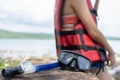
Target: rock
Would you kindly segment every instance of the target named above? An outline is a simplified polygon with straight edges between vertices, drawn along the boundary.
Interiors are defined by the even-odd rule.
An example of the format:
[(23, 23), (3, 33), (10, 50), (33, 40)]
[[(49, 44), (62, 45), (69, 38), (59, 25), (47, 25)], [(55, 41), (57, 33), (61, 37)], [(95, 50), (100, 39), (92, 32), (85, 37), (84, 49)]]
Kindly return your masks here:
[(109, 70), (109, 73), (113, 75), (117, 73), (119, 71), (120, 73), (120, 66), (116, 66), (118, 67), (115, 67)]
[(115, 79), (116, 80), (120, 80), (120, 66), (118, 66), (114, 68), (110, 70), (109, 69), (110, 74), (112, 74)]
[(115, 79), (116, 80), (120, 80), (120, 71), (118, 71), (113, 75)]
[(116, 62), (116, 64), (109, 69), (110, 74), (114, 76), (113, 77), (116, 79), (114, 80), (120, 80), (120, 54), (116, 54), (115, 56)]
[(1, 79), (4, 80), (98, 80), (95, 76), (87, 73), (78, 72), (74, 72), (68, 71), (58, 69), (54, 69), (52, 70), (42, 71), (38, 73), (29, 74), (25, 75), (22, 75), (10, 78), (3, 78), (0, 74)]

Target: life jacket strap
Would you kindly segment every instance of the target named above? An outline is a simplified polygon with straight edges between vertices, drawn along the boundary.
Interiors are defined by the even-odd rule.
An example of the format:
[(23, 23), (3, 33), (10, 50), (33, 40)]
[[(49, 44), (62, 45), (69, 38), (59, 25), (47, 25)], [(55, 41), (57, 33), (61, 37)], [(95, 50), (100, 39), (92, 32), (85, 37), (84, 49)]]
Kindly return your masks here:
[(79, 37), (80, 35), (80, 39), (82, 43), (82, 47), (84, 51), (87, 51), (88, 49), (85, 44), (85, 42), (83, 38), (84, 30), (79, 30), (79, 35), (80, 33)]
[(91, 9), (93, 10), (90, 10), (90, 13), (95, 15), (98, 16), (98, 14), (96, 10), (95, 9)]
[[(81, 45), (77, 45), (67, 46), (57, 45), (57, 49), (60, 50), (84, 50), (83, 46)], [(87, 50), (98, 50), (96, 47), (92, 46), (86, 46)], [(99, 48), (99, 50), (102, 50), (104, 48)]]
[(105, 48), (103, 48), (99, 49), (99, 48), (96, 41), (93, 41), (97, 50), (100, 57), (100, 66), (98, 72), (97, 71), (96, 75), (99, 74), (100, 71), (102, 70), (104, 73), (105, 61), (107, 61), (107, 65), (109, 65), (109, 62), (106, 56), (107, 56), (106, 53), (106, 52)]
[(97, 75), (98, 75), (102, 69), (103, 73), (104, 71), (105, 63), (106, 62), (102, 61), (101, 60), (99, 69), (96, 74)]

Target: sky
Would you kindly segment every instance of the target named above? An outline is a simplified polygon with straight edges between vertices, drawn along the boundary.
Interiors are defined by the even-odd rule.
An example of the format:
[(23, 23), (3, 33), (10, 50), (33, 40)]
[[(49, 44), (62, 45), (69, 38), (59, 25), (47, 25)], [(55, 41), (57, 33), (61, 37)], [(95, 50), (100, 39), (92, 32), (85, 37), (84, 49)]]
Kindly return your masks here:
[[(50, 33), (54, 33), (54, 12), (55, 0), (0, 0), (0, 29), (11, 30), (9, 31), (24, 32), (29, 32)], [(106, 27), (112, 27), (112, 28), (116, 26), (116, 27), (120, 28), (120, 10), (120, 4), (119, 6), (120, 0), (100, 0), (100, 4), (98, 13), (99, 17), (99, 24)], [(95, 0), (90, 0), (94, 3)], [(101, 29), (102, 31), (102, 28)]]
[(0, 0), (0, 28), (3, 29), (14, 31), (23, 32), (41, 32), (52, 33), (53, 31), (53, 22), (54, 6), (54, 0)]

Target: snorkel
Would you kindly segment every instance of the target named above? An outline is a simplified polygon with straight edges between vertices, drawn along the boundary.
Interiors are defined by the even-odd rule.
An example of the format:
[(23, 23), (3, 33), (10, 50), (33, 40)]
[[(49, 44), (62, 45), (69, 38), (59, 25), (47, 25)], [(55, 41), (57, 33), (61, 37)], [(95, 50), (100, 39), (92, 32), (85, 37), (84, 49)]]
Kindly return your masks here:
[(45, 70), (48, 70), (59, 67), (59, 66), (58, 62), (51, 63), (47, 64), (42, 64), (34, 65), (30, 62), (28, 61), (26, 61), (22, 63), (18, 66), (14, 67), (13, 67), (2, 69), (2, 76), (5, 77), (12, 77), (23, 74), (27, 74), (34, 73)]

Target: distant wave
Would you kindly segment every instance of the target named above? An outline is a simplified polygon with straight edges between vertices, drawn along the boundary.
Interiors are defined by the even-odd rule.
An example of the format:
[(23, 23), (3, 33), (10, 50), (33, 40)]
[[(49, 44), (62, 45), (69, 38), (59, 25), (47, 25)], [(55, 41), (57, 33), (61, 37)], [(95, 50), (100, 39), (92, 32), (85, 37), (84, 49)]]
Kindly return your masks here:
[(117, 37), (107, 36), (105, 37), (109, 40), (120, 40), (120, 37)]

